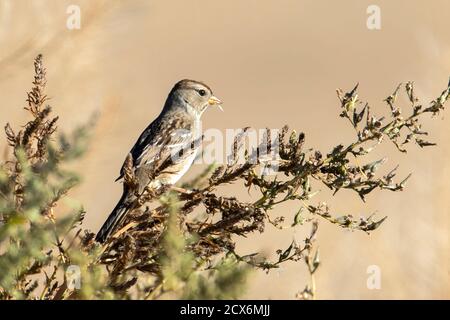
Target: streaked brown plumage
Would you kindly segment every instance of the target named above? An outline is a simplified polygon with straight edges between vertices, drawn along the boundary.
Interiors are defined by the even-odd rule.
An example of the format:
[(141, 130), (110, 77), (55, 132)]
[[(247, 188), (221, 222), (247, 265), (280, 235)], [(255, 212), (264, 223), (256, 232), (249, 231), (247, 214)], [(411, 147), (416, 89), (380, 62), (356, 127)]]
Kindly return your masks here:
[[(195, 158), (199, 145), (201, 134), (200, 117), (207, 108), (212, 105), (220, 105), (221, 101), (213, 96), (212, 90), (206, 84), (193, 80), (182, 80), (177, 83), (170, 92), (160, 115), (144, 130), (131, 150), (129, 155), (137, 182), (137, 192), (142, 193), (146, 187), (157, 189), (163, 186), (175, 184), (187, 171)], [(122, 197), (96, 236), (97, 241), (104, 242), (115, 230), (129, 210), (136, 197), (136, 190), (131, 190), (125, 183)], [(123, 178), (125, 167), (125, 163), (121, 170), (121, 174), (117, 180)]]

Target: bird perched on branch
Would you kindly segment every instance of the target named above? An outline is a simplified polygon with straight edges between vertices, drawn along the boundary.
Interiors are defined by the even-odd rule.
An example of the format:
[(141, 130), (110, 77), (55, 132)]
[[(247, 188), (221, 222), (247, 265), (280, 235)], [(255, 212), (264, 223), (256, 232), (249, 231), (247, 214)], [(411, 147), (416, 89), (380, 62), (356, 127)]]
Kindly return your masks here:
[(120, 177), (116, 180), (124, 179), (122, 196), (114, 209), (96, 236), (96, 240), (102, 243), (113, 233), (120, 224), (127, 213), (132, 210), (138, 197), (148, 190), (157, 190), (165, 186), (170, 186), (176, 183), (188, 170), (196, 156), (201, 138), (201, 132), (200, 117), (209, 106), (215, 105), (221, 107), (221, 101), (213, 95), (212, 91), (206, 84), (192, 80), (183, 80), (176, 83), (170, 92), (161, 113), (142, 133), (128, 155), (122, 167)]

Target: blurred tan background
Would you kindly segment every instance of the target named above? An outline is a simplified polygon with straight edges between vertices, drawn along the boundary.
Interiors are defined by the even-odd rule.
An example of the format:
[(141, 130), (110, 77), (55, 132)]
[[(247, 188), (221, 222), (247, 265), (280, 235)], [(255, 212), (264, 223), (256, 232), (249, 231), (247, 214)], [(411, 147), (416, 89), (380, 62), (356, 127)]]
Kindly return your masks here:
[[(77, 165), (85, 180), (72, 196), (82, 202), (87, 210), (86, 227), (96, 232), (119, 198), (121, 185), (113, 182), (126, 155), (140, 133), (159, 112), (170, 88), (178, 80), (186, 77), (206, 81), (224, 102), (225, 114), (211, 109), (204, 117), (204, 128), (239, 128), (245, 126), (279, 128), (286, 123), (306, 133), (308, 146), (327, 152), (336, 144), (350, 142), (353, 137), (352, 128), (340, 118), (335, 90), (338, 86), (348, 91), (359, 80), (361, 98), (370, 102), (374, 112), (384, 113), (386, 108), (382, 101), (400, 82), (415, 80), (417, 95), (426, 103), (445, 89), (450, 73), (450, 2), (446, 0), (420, 1), (368, 1), (232, 0), (112, 1), (0, 0), (0, 86), (1, 102), (0, 123), (22, 124), (28, 115), (22, 109), (33, 75), (32, 60), (39, 53), (43, 53), (48, 71), (48, 93), (55, 112), (61, 116), (60, 129), (67, 130), (85, 122), (95, 111), (101, 114), (92, 147), (84, 160)], [(370, 236), (359, 232), (348, 232), (321, 221), (318, 240), (323, 264), (317, 274), (318, 299), (449, 298), (449, 231), (450, 153), (449, 110), (436, 119), (424, 121), (438, 147), (422, 150), (412, 147), (407, 155), (398, 154), (389, 143), (376, 154), (389, 156), (386, 170), (400, 164), (400, 176), (414, 173), (405, 191), (400, 193), (374, 192), (364, 205), (354, 193), (342, 192), (329, 201), (335, 213), (369, 214), (376, 211), (379, 216), (389, 215), (384, 225)], [(291, 299), (309, 281), (302, 262), (287, 265), (277, 272), (253, 274), (245, 298)], [(267, 251), (287, 247), (293, 237), (304, 239), (306, 229), (278, 232), (269, 227), (264, 235), (255, 234), (241, 244), (240, 252)], [(71, 3), (81, 7), (81, 30), (66, 29), (67, 8)], [(371, 3), (381, 7), (381, 30), (368, 30), (366, 9)], [(380, 290), (367, 290), (367, 268), (370, 264), (380, 266), (382, 278)], [(296, 205), (280, 208), (277, 213), (293, 217)], [(188, 174), (187, 179), (202, 169), (198, 164)], [(329, 193), (324, 190), (323, 199), (328, 201)], [(245, 194), (244, 190), (237, 189), (232, 192)], [(0, 143), (1, 151), (5, 145), (4, 138)]]

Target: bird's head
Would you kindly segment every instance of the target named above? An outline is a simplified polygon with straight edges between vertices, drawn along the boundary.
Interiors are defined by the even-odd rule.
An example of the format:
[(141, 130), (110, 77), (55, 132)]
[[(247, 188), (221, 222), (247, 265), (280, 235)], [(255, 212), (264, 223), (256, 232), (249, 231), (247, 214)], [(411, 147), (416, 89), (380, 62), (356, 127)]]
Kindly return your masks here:
[(221, 109), (222, 102), (218, 98), (214, 96), (212, 91), (209, 86), (201, 82), (192, 80), (181, 80), (174, 86), (169, 95), (168, 101), (175, 101), (180, 102), (197, 115), (200, 116), (208, 107), (213, 106), (217, 106)]

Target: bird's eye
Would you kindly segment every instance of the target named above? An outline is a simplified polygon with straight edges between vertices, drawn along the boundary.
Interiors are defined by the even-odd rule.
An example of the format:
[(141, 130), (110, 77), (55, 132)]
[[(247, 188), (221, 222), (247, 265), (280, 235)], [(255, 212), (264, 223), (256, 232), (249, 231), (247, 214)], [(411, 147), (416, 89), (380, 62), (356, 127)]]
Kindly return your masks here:
[(205, 96), (206, 92), (206, 91), (202, 89), (198, 91), (199, 95), (201, 96)]

